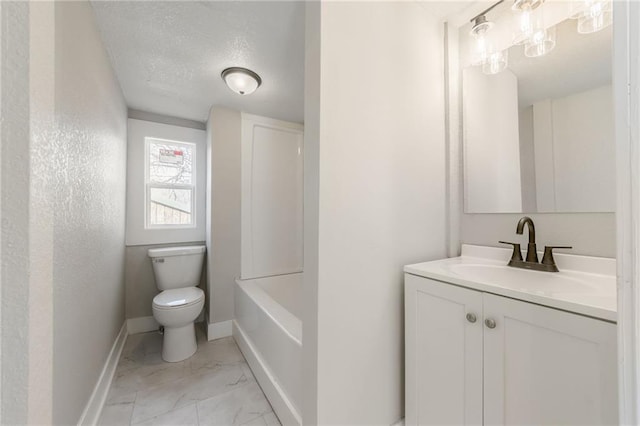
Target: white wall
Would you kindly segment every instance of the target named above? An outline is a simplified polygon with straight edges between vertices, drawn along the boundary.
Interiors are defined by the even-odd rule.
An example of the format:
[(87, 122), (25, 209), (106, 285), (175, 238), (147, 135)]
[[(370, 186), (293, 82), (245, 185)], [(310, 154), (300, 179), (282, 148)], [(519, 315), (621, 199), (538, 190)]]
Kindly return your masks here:
[[(127, 246), (191, 242), (204, 240), (205, 234), (206, 212), (205, 208), (206, 200), (206, 134), (203, 130), (135, 119), (128, 119), (127, 171), (127, 221), (126, 240)], [(195, 209), (195, 227), (189, 228), (167, 229), (145, 229), (144, 225), (145, 217), (145, 137), (192, 143), (196, 144), (195, 167), (196, 196)]]
[(495, 75), (485, 75), (479, 67), (468, 67), (462, 70), (463, 84), (463, 122), (465, 194), (465, 209), (470, 212), (517, 211), (522, 210), (519, 132), (518, 121), (518, 79), (509, 69)]
[(55, 54), (56, 63), (55, 100), (57, 132), (59, 136), (55, 142), (55, 159), (34, 157), (33, 170), (40, 161), (52, 168), (49, 172), (55, 177), (49, 190), (56, 195), (50, 208), (53, 212), (53, 281), (54, 287), (53, 344), (53, 424), (71, 424), (77, 422), (99, 376), (107, 356), (124, 320), (124, 284), (125, 198), (127, 109), (119, 86), (102, 43), (89, 2), (61, 2), (55, 4)]
[[(318, 220), (305, 225), (305, 274), (304, 363), (314, 377), (305, 381), (304, 422), (308, 424), (391, 424), (403, 417), (403, 264), (445, 257), (445, 191), (443, 36), (440, 25), (418, 3), (322, 3), (309, 10), (307, 25), (320, 38), (308, 40), (307, 67), (319, 65), (319, 75), (307, 69), (306, 99), (320, 105), (306, 112), (305, 127), (305, 220)], [(317, 358), (308, 348), (317, 347)]]
[(522, 211), (537, 211), (535, 160), (533, 134), (533, 107), (530, 106), (520, 109), (518, 114), (519, 128), (520, 166), (522, 193)]
[(124, 211), (126, 128), (126, 106), (98, 34), (89, 2), (60, 3), (34, 2), (2, 4), (2, 189), (2, 326), (2, 424), (73, 424), (77, 422), (98, 378), (111, 347), (124, 319)]
[(207, 152), (210, 176), (207, 180), (208, 185), (207, 194), (207, 230), (206, 234), (207, 250), (208, 291), (210, 299), (208, 317), (209, 324), (233, 319), (234, 311), (234, 290), (235, 278), (240, 276), (241, 204), (241, 172), (240, 168), (241, 138), (241, 114), (237, 111), (215, 107), (211, 110), (207, 126)]
[(538, 192), (548, 196), (548, 204), (539, 206), (541, 211), (572, 212), (611, 212), (615, 210), (615, 151), (613, 126), (613, 96), (611, 86), (604, 86), (560, 98), (537, 102), (533, 105), (536, 160), (536, 176), (538, 180), (536, 185)]

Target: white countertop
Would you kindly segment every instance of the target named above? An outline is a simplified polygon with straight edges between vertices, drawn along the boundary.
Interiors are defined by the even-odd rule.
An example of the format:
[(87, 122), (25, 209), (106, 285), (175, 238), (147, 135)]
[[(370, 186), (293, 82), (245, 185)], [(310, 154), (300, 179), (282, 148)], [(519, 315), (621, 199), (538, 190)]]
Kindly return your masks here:
[(408, 265), (403, 269), (407, 273), (477, 290), (551, 307), (614, 322), (617, 322), (617, 294), (615, 268), (615, 259), (553, 253), (560, 272), (544, 272), (521, 269), (506, 266), (513, 250), (469, 245), (463, 245), (460, 257)]

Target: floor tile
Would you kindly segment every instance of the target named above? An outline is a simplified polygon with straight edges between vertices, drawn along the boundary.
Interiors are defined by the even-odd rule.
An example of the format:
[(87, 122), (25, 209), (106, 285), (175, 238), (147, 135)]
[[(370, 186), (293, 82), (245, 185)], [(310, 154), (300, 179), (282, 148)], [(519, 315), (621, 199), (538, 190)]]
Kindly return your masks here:
[(267, 426), (263, 415), (260, 417), (256, 418), (246, 423), (244, 423), (240, 426)]
[(137, 423), (136, 426), (198, 426), (198, 422), (197, 409), (195, 404), (191, 404), (145, 421), (141, 423)]
[(241, 367), (234, 365), (230, 366), (222, 366), (208, 374), (187, 376), (181, 379), (148, 389), (139, 391), (137, 397), (132, 418), (134, 423), (192, 403), (207, 399), (230, 391), (247, 383), (247, 379)]
[(281, 426), (281, 424), (275, 413), (271, 412), (263, 416), (264, 419), (267, 426)]
[(97, 424), (101, 426), (122, 425), (129, 425), (134, 407), (136, 392), (125, 395), (117, 395), (110, 392), (104, 406), (99, 420)]
[(261, 390), (255, 381), (252, 380), (246, 385), (227, 393), (197, 403), (200, 425), (205, 426), (239, 426), (273, 411)]
[(162, 335), (155, 332), (129, 336), (123, 350), (109, 394), (99, 421), (100, 426), (119, 425), (212, 425), (263, 426), (280, 425), (232, 336), (208, 342), (203, 328), (196, 327), (198, 350), (190, 359), (177, 363), (168, 363), (161, 359)]

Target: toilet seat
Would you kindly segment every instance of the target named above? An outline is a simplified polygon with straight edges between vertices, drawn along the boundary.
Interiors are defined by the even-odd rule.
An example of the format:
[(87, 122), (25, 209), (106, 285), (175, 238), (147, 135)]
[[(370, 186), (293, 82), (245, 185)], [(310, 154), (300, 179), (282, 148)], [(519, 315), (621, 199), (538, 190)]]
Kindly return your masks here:
[(157, 309), (173, 309), (187, 307), (201, 302), (204, 298), (204, 293), (199, 287), (188, 287), (184, 288), (165, 290), (153, 298), (153, 307)]

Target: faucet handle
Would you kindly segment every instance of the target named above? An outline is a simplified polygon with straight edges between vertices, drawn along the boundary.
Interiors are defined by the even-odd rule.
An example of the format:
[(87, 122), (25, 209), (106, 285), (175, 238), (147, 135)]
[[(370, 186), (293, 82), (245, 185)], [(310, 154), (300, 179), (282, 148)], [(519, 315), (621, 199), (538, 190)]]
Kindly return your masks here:
[(543, 258), (541, 263), (547, 265), (551, 265), (556, 266), (555, 261), (553, 257), (553, 249), (572, 249), (572, 247), (570, 246), (545, 246), (545, 248)]
[(515, 243), (503, 241), (499, 241), (499, 243), (504, 244), (512, 245), (513, 247), (513, 252), (510, 261), (522, 261), (523, 259), (522, 257), (520, 243)]

